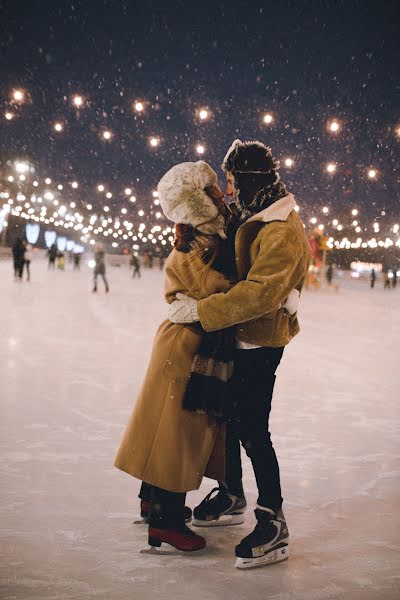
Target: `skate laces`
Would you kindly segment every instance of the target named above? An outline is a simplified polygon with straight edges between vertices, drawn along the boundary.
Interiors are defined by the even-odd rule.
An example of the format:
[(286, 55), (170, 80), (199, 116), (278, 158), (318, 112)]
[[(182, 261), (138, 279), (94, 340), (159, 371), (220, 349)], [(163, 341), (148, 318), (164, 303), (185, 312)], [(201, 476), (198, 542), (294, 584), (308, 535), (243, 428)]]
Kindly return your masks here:
[[(209, 492), (202, 501), (199, 506), (200, 507), (206, 504), (211, 501), (216, 500), (217, 497), (220, 491), (220, 489), (219, 487), (215, 487)], [(211, 500), (211, 497), (214, 492), (217, 492), (216, 496)]]

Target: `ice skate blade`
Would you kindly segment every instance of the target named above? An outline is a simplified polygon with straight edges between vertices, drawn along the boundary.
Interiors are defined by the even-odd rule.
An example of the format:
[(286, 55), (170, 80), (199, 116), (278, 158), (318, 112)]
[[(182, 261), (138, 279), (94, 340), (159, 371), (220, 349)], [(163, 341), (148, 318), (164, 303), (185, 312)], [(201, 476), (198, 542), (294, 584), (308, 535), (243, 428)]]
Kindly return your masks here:
[(200, 520), (195, 518), (192, 519), (192, 525), (198, 527), (212, 527), (229, 526), (243, 524), (245, 519), (243, 514), (238, 514), (236, 515), (223, 515), (218, 519), (208, 521), (204, 520)]
[(239, 569), (247, 569), (259, 567), (283, 561), (289, 558), (289, 550), (288, 546), (271, 551), (263, 556), (255, 558), (244, 558), (238, 557), (236, 561), (235, 567)]
[(156, 555), (161, 556), (178, 556), (199, 555), (204, 554), (205, 548), (200, 550), (190, 551), (184, 551), (177, 549), (172, 546), (167, 545), (167, 547), (158, 548), (151, 546), (148, 548), (140, 550), (140, 554)]
[[(132, 522), (132, 525), (149, 525), (149, 519), (147, 518), (144, 518), (140, 519), (139, 521), (139, 519)], [(191, 519), (185, 519), (185, 524), (187, 524), (191, 522)]]
[(132, 522), (133, 525), (148, 525), (149, 521), (148, 519), (143, 518), (141, 519), (139, 521), (139, 519)]

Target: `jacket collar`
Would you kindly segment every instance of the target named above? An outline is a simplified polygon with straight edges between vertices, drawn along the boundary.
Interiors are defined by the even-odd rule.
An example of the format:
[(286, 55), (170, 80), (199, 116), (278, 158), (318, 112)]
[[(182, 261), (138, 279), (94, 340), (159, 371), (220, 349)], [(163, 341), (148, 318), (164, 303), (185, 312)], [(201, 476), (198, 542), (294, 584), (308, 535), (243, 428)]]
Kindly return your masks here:
[(273, 203), (267, 208), (254, 215), (247, 220), (243, 225), (250, 222), (255, 221), (261, 221), (267, 223), (274, 221), (286, 221), (289, 215), (296, 206), (296, 202), (294, 198), (293, 194), (289, 193), (287, 195)]

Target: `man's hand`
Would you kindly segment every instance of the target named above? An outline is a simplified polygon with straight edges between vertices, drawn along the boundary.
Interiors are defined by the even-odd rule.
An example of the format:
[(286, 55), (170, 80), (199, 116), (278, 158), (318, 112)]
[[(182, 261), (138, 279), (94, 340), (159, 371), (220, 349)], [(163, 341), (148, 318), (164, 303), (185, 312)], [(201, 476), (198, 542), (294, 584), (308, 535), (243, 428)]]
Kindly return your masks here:
[(287, 300), (282, 304), (282, 308), (283, 308), (290, 314), (288, 315), (292, 315), (296, 313), (298, 309), (300, 297), (300, 293), (297, 289), (293, 289), (289, 294)]
[(199, 318), (197, 310), (197, 301), (184, 294), (178, 293), (176, 296), (177, 300), (176, 300), (169, 305), (168, 319), (174, 323), (178, 323), (185, 324), (194, 322), (199, 321)]

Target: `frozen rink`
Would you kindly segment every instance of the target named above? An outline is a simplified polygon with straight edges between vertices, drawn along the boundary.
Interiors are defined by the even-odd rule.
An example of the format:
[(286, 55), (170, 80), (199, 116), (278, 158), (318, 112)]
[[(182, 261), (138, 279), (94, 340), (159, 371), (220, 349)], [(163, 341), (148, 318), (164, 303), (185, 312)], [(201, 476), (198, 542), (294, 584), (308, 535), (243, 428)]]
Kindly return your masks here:
[[(13, 282), (10, 263), (0, 263), (0, 423), (1, 465), (0, 500), (1, 547), (0, 566), (1, 600), (83, 600), (95, 598), (111, 600), (172, 598), (178, 600), (254, 599), (283, 600), (394, 600), (400, 598), (400, 456), (399, 395), (400, 289), (383, 291), (380, 281), (374, 291), (361, 282), (348, 282), (336, 293), (325, 290), (303, 293), (300, 314), (302, 333), (288, 347), (279, 370), (271, 420), (273, 438), (281, 466), (285, 511), (291, 536), (291, 556), (288, 562), (243, 572), (234, 568), (234, 545), (254, 527), (255, 482), (247, 456), (244, 461), (248, 508), (245, 525), (200, 531), (207, 536), (208, 548), (202, 555), (156, 557), (139, 554), (147, 545), (146, 527), (131, 525), (137, 515), (139, 482), (113, 468), (113, 460), (144, 373), (156, 327), (165, 314), (161, 272), (144, 270), (142, 280), (132, 280), (126, 268), (108, 268), (111, 292), (107, 297), (100, 282), (98, 295), (91, 294), (91, 275), (86, 266), (81, 272), (47, 272), (44, 263), (35, 262), (31, 284)], [(205, 479), (199, 491), (188, 494), (188, 504), (193, 507), (215, 484)]]

